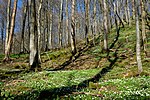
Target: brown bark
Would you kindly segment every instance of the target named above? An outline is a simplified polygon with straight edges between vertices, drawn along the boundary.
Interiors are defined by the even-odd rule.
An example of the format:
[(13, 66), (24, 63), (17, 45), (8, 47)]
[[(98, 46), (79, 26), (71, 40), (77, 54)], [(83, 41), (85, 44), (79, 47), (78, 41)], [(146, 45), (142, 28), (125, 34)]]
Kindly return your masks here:
[(88, 36), (89, 34), (89, 0), (85, 0), (84, 3), (85, 1), (85, 33), (86, 45), (89, 44), (89, 40)]
[(71, 19), (71, 47), (73, 56), (75, 53), (76, 55), (77, 50), (76, 49), (75, 34), (75, 15), (74, 17), (75, 11), (75, 0), (72, 0), (72, 6)]
[[(9, 38), (9, 29), (10, 29), (10, 10), (11, 10), (11, 0), (8, 0), (8, 3), (7, 3), (7, 25), (6, 25), (6, 40), (5, 40), (5, 50), (7, 46), (7, 43), (8, 43), (8, 38)], [(5, 51), (6, 51), (6, 50)]]
[(6, 62), (10, 60), (10, 57), (9, 57), (12, 43), (13, 39), (14, 29), (15, 25), (15, 21), (17, 8), (17, 1), (19, 0), (14, 0), (14, 5), (12, 13), (11, 22), (9, 34), (8, 43), (6, 40), (7, 44), (6, 46), (5, 49), (6, 47), (5, 51), (5, 55), (4, 62), (6, 61)]

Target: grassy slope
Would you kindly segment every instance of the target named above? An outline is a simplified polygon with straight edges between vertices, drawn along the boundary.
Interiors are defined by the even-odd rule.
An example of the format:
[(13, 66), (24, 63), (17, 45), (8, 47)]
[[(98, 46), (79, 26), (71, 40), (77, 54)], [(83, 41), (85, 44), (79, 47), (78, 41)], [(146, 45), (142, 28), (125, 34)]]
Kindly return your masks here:
[[(146, 57), (144, 53), (142, 53), (142, 59), (144, 72), (140, 75), (142, 76), (137, 76), (137, 68), (135, 52), (135, 27), (128, 28), (130, 27), (125, 27), (125, 29), (121, 29), (119, 38), (115, 45), (111, 50), (109, 55), (111, 60), (115, 59), (114, 53), (117, 49), (117, 54), (118, 58), (112, 68), (95, 83), (91, 82), (85, 88), (77, 90), (71, 94), (60, 97), (57, 97), (57, 99), (78, 99), (82, 98), (83, 100), (88, 99), (99, 99), (100, 96), (103, 99), (114, 99), (118, 98), (137, 99), (150, 99), (150, 66), (149, 68), (150, 63), (149, 58)], [(15, 75), (13, 80), (9, 74), (5, 75), (11, 78), (8, 80), (4, 78), (0, 83), (1, 91), (1, 96), (5, 98), (13, 98), (17, 96), (18, 99), (23, 97), (27, 99), (35, 99), (39, 96), (41, 91), (46, 90), (52, 90), (57, 88), (61, 91), (61, 87), (70, 87), (70, 90), (72, 85), (77, 85), (87, 79), (91, 78), (98, 73), (104, 68), (110, 65), (111, 62), (106, 58), (107, 54), (101, 52), (102, 48), (98, 44), (84, 52), (83, 52), (81, 56), (69, 65), (65, 67), (64, 71), (46, 71), (31, 73), (23, 73)], [(59, 66), (69, 59), (70, 56), (69, 49), (65, 49), (57, 51), (51, 52), (46, 52), (42, 54), (42, 63), (43, 61), (42, 68), (45, 69), (51, 69), (59, 67)], [(18, 67), (22, 69), (27, 66), (27, 62), (28, 55), (22, 55), (19, 59), (17, 55), (11, 55), (14, 59), (14, 63), (12, 64), (10, 69), (10, 64), (6, 65), (0, 63), (1, 69), (1, 75), (11, 69)], [(115, 38), (115, 29), (110, 32), (109, 37), (109, 44), (111, 44)], [(116, 48), (121, 45), (121, 48)], [(99, 41), (101, 40), (96, 40)]]

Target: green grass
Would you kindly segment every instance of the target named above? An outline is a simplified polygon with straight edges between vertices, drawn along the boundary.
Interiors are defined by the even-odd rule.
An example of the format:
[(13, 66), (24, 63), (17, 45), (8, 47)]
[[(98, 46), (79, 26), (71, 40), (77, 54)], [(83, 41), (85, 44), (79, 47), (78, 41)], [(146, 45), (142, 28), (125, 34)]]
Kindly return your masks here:
[[(28, 96), (25, 98), (30, 98), (30, 100), (33, 100), (37, 98), (42, 90), (48, 89), (59, 88), (78, 84), (83, 81), (91, 77), (99, 71), (100, 70), (94, 69), (93, 70), (89, 70), (75, 71), (77, 70), (72, 71), (68, 71), (50, 72), (46, 72), (36, 73), (31, 73), (25, 76), (24, 76), (17, 80), (15, 80), (11, 83), (5, 84), (2, 88), (1, 96), (5, 97), (6, 99), (11, 98), (13, 99), (15, 97), (23, 94)], [(81, 90), (83, 91), (78, 91), (79, 94), (76, 94), (66, 95), (62, 97), (58, 97), (57, 99), (60, 100), (58, 99), (79, 100), (77, 99), (84, 100), (89, 100), (91, 99), (98, 100), (101, 98), (97, 97), (100, 95), (102, 96), (101, 99), (122, 99), (142, 100), (146, 100), (150, 99), (150, 77), (148, 76), (144, 76), (140, 77), (125, 78), (117, 79), (113, 79), (101, 80), (97, 83), (90, 83), (89, 87)], [(31, 91), (36, 91), (38, 92), (34, 92), (31, 94), (30, 95)], [(80, 94), (81, 92), (86, 94)]]
[(93, 94), (91, 96), (90, 96), (84, 95), (86, 94), (72, 95), (65, 98), (74, 98), (71, 100), (76, 100), (80, 99), (81, 100), (89, 99), (99, 100), (100, 98), (97, 96), (101, 95), (101, 99), (105, 100), (125, 100), (123, 99), (132, 100), (149, 100), (150, 98), (150, 77), (142, 76), (143, 77), (125, 78), (117, 79), (101, 80), (96, 84), (93, 83), (93, 89), (91, 86), (88, 88), (84, 89), (81, 91), (80, 92), (91, 94)]
[(4, 83), (2, 88), (1, 95), (2, 97), (9, 98), (13, 98), (18, 95), (18, 96), (23, 94), (27, 94), (31, 92), (32, 91), (38, 91), (38, 93), (36, 94), (28, 95), (31, 96), (33, 95), (33, 99), (34, 99), (34, 95), (38, 96), (40, 92), (41, 91), (47, 89), (59, 88), (68, 86), (77, 85), (83, 81), (88, 79), (95, 75), (99, 70), (100, 69), (91, 69), (89, 70), (83, 70), (79, 71), (79, 70), (68, 71), (64, 71), (50, 72), (46, 71), (34, 73), (22, 74), (19, 79), (17, 79), (7, 83)]

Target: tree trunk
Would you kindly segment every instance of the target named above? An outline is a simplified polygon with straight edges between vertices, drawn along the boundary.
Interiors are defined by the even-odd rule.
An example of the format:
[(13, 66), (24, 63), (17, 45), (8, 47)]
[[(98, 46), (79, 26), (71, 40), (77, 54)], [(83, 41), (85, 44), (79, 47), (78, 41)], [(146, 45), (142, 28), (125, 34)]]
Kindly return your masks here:
[(96, 24), (97, 26), (96, 17), (96, 1), (98, 0), (94, 0), (93, 15), (93, 43), (95, 46), (95, 36), (97, 31), (96, 28), (97, 27)]
[[(28, 15), (27, 18), (28, 24), (28, 28), (27, 26), (28, 30), (28, 38), (29, 40), (28, 41), (30, 41), (30, 9), (29, 8), (31, 4), (30, 5), (31, 1), (27, 0), (28, 12), (27, 10)], [(27, 46), (28, 45), (29, 54), (30, 52), (30, 42), (28, 42)]]
[(84, 3), (85, 1), (85, 33), (86, 45), (89, 44), (89, 40), (88, 36), (89, 34), (89, 0), (85, 0)]
[[(114, 2), (114, 6), (115, 4), (114, 9), (116, 9), (116, 13), (119, 15), (120, 15), (119, 12), (120, 11), (119, 6), (119, 1), (117, 0), (118, 1)], [(118, 26), (119, 24), (119, 20), (117, 20)]]
[[(111, 25), (112, 20), (111, 22), (111, 6), (109, 5), (107, 5), (107, 21), (108, 28), (108, 32), (109, 34), (112, 26)], [(107, 4), (107, 2), (105, 3)]]
[[(11, 8), (11, 0), (8, 0), (7, 7), (7, 21), (6, 30), (6, 34), (5, 47), (6, 49), (7, 45), (9, 36), (10, 22), (11, 22), (10, 19), (11, 15), (10, 17), (11, 10), (10, 12)], [(6, 50), (5, 49), (5, 51), (6, 51)]]
[(75, 0), (72, 0), (72, 6), (71, 19), (71, 47), (73, 56), (75, 53), (76, 55), (77, 50), (76, 49), (75, 34), (75, 16), (74, 18), (75, 12)]
[[(40, 24), (40, 20), (41, 20), (41, 9), (42, 9), (42, 3), (43, 3), (43, 0), (40, 0), (40, 2), (39, 2), (38, 14), (37, 14), (38, 15), (37, 17), (39, 18), (37, 18), (37, 25), (38, 25), (38, 28), (37, 29), (38, 29), (38, 51), (40, 55), (40, 51), (41, 51), (41, 46), (40, 46), (40, 43), (41, 42), (40, 39), (41, 39), (41, 24)], [(41, 58), (38, 58), (41, 59)], [(40, 57), (40, 56), (39, 56)]]
[(62, 32), (62, 27), (63, 13), (63, 0), (59, 0), (61, 1), (60, 4), (59, 18), (58, 30), (59, 36), (59, 48), (63, 47), (62, 46), (62, 36), (63, 30)]
[(27, 7), (27, 2), (24, 2), (23, 18), (22, 27), (21, 41), (21, 51), (20, 49), (21, 53), (24, 53), (25, 52), (24, 48), (25, 50), (24, 37), (24, 33), (26, 21), (27, 13), (28, 7), (27, 9), (28, 5)]
[(135, 9), (136, 13), (134, 14), (136, 14), (135, 19), (136, 17), (136, 56), (137, 60), (138, 70), (139, 74), (143, 71), (142, 66), (141, 58), (140, 51), (140, 36), (139, 25), (139, 21), (138, 8), (138, 1), (135, 1)]
[(4, 26), (5, 28), (4, 23), (4, 19), (3, 17), (2, 22), (1, 32), (2, 44), (2, 52), (4, 52)]
[[(48, 14), (48, 24), (49, 22), (48, 28), (49, 32), (48, 30), (48, 50), (52, 49), (53, 48), (52, 43), (52, 26), (53, 22), (52, 24), (53, 17), (53, 13), (52, 15), (53, 11), (52, 12), (53, 8), (54, 7), (50, 7), (50, 12)], [(49, 2), (51, 1), (48, 0), (48, 4), (49, 6)]]
[(126, 3), (127, 7), (127, 11), (128, 21), (129, 26), (131, 26), (130, 14), (129, 1), (130, 0), (127, 0)]
[[(8, 42), (6, 39), (7, 44), (5, 48), (5, 54), (4, 63), (6, 61), (7, 63), (10, 59), (10, 57), (9, 57), (12, 43), (13, 39), (14, 29), (15, 25), (15, 21), (17, 8), (17, 1), (19, 0), (14, 0), (14, 5), (11, 19), (10, 31), (8, 31), (9, 33), (9, 37), (5, 37), (8, 38)], [(9, 12), (9, 11), (8, 10), (8, 12)], [(9, 22), (9, 21), (8, 20), (8, 22)], [(9, 29), (9, 28), (8, 27), (8, 29)]]
[(108, 42), (107, 38), (108, 32), (108, 27), (107, 22), (108, 24), (107, 17), (107, 7), (106, 0), (103, 0), (104, 12), (104, 16), (103, 14), (104, 20), (104, 50), (107, 51), (108, 49)]
[(11, 0), (8, 0), (7, 7), (7, 20), (6, 29), (6, 33), (5, 46), (5, 55), (6, 57), (5, 56), (4, 61), (7, 60), (9, 60), (9, 56), (6, 55), (7, 54), (6, 50), (7, 52), (7, 47), (9, 36), (10, 24), (11, 20), (10, 22), (10, 16), (11, 4)]
[(39, 46), (38, 41), (38, 33), (37, 29), (36, 14), (36, 7), (35, 0), (29, 0), (30, 6), (30, 16), (29, 14), (30, 18), (30, 25), (29, 23), (30, 27), (30, 53), (29, 60), (30, 70), (36, 71), (35, 70), (35, 68), (41, 68), (40, 64), (41, 62), (39, 61), (41, 61), (39, 56), (40, 56), (39, 52), (38, 48), (39, 50), (38, 44)]
[(146, 14), (144, 4), (145, 4), (144, 0), (140, 0), (141, 4), (141, 10), (142, 24), (142, 36), (143, 44), (143, 48), (146, 54), (146, 47), (147, 49), (146, 44), (147, 44), (146, 35), (145, 25), (145, 21), (146, 17), (145, 19)]
[(124, 10), (125, 20), (126, 23), (129, 24), (128, 21), (128, 13), (127, 8), (128, 4), (127, 6), (127, 0), (125, 0)]
[[(43, 21), (39, 21), (41, 22), (40, 28), (41, 32), (43, 30), (42, 34), (43, 32), (43, 34), (40, 35), (41, 39), (43, 39), (38, 41), (43, 42), (41, 44), (43, 45), (39, 48), (43, 51), (47, 50), (46, 49), (46, 38), (47, 40), (46, 35), (46, 31), (47, 27), (46, 22), (46, 8), (43, 8), (43, 14), (40, 14), (40, 20), (41, 20), (43, 16)], [(42, 26), (43, 26), (43, 27), (42, 28)], [(41, 37), (41, 36), (42, 36), (43, 37)], [(40, 39), (40, 38), (39, 37), (39, 39)]]
[(69, 43), (69, 38), (70, 40), (69, 36), (70, 38), (69, 29), (69, 23), (68, 19), (69, 21), (68, 12), (68, 0), (66, 0), (66, 45), (70, 44)]
[(132, 19), (135, 19), (135, 2), (134, 4), (135, 0), (132, 0)]

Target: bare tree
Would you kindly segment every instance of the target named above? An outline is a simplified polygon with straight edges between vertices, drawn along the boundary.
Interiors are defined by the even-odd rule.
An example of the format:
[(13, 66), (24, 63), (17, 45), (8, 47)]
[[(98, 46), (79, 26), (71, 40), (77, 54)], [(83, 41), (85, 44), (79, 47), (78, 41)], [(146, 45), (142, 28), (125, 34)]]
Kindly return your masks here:
[(60, 5), (59, 18), (58, 30), (59, 36), (59, 47), (62, 47), (62, 34), (63, 32), (62, 27), (63, 13), (63, 0), (60, 0)]
[[(6, 39), (6, 43), (7, 42), (6, 44), (5, 51), (5, 57), (3, 61), (6, 62), (10, 60), (10, 57), (9, 57), (12, 43), (13, 39), (14, 29), (15, 25), (15, 21), (17, 8), (17, 1), (19, 0), (14, 0), (14, 5), (11, 18), (10, 31), (9, 28), (9, 24), (8, 27), (9, 36), (5, 38), (7, 38), (8, 38), (8, 40)], [(7, 12), (8, 16), (7, 17), (9, 16), (10, 11), (8, 10), (10, 10), (9, 6), (10, 6), (9, 4), (7, 9), (8, 11)], [(8, 19), (7, 25), (9, 23), (10, 23)], [(11, 2), (8, 0), (8, 4)], [(7, 33), (7, 35), (8, 35), (8, 34)]]
[(103, 20), (104, 24), (104, 50), (107, 51), (108, 49), (108, 42), (107, 38), (108, 32), (108, 27), (107, 22), (108, 24), (107, 15), (107, 7), (106, 0), (103, 0), (104, 11), (103, 14), (104, 12), (103, 18), (104, 16), (104, 22)]
[(25, 42), (24, 38), (24, 34), (26, 21), (27, 13), (28, 9), (28, 5), (26, 1), (27, 0), (24, 0), (23, 5), (23, 17), (22, 26), (22, 30), (21, 34), (22, 32), (21, 37), (21, 50), (22, 48), (21, 52), (24, 53), (25, 51), (25, 43), (23, 42)]
[[(8, 3), (7, 3), (7, 25), (6, 25), (6, 39), (5, 39), (5, 47), (7, 47), (8, 39), (9, 38), (9, 29), (10, 29), (10, 10), (11, 10), (11, 0), (8, 0)], [(5, 49), (7, 49), (5, 48)], [(6, 51), (6, 50), (5, 51)]]
[(85, 0), (84, 3), (85, 1), (85, 32), (86, 44), (90, 43), (89, 42), (89, 37), (88, 39), (89, 31), (89, 0)]
[(146, 17), (145, 19), (146, 15), (145, 8), (144, 3), (145, 5), (145, 0), (140, 0), (141, 6), (141, 11), (142, 25), (142, 34), (143, 44), (143, 48), (146, 54), (146, 49), (147, 47), (146, 46), (147, 42), (146, 35), (145, 22)]
[(124, 8), (124, 12), (125, 18), (125, 22), (128, 23), (128, 18), (129, 20), (128, 15), (128, 7), (127, 2), (129, 1), (125, 0), (124, 3), (125, 1)]
[[(41, 48), (40, 47), (42, 47), (40, 46), (40, 39), (41, 39), (41, 28), (40, 28), (41, 27), (40, 20), (41, 19), (40, 13), (41, 15), (42, 3), (43, 3), (43, 0), (40, 0), (40, 2), (39, 2), (38, 14), (37, 14), (37, 25), (39, 26), (37, 28), (38, 29), (38, 53), (39, 53), (39, 55), (40, 55)], [(41, 59), (41, 58), (38, 58)], [(40, 56), (39, 56), (40, 57)], [(41, 62), (41, 61), (40, 62)]]
[(96, 1), (98, 0), (94, 0), (93, 13), (93, 43), (95, 46), (95, 37), (97, 30), (96, 29), (97, 25), (96, 18), (96, 9), (97, 11), (96, 6)]
[(29, 60), (30, 70), (36, 71), (35, 70), (35, 68), (39, 68), (38, 69), (42, 67), (40, 65), (41, 63), (39, 51), (38, 48), (39, 50), (38, 43), (38, 33), (37, 26), (36, 11), (36, 5), (35, 0), (29, 0), (29, 5), (30, 3), (29, 7), (30, 11), (30, 16), (29, 14), (30, 20), (29, 19), (30, 23), (29, 26), (30, 24), (30, 53)]
[(4, 17), (3, 15), (1, 22), (1, 35), (2, 43), (1, 41), (2, 45), (2, 51), (4, 51), (4, 34), (5, 22), (5, 21), (3, 17)]
[(75, 54), (77, 52), (76, 48), (75, 35), (75, 0), (72, 0), (72, 6), (71, 19), (71, 44), (72, 54)]
[(127, 17), (128, 19), (127, 20), (130, 27), (131, 25), (130, 14), (129, 1), (130, 0), (126, 0), (127, 13)]
[(139, 5), (138, 7), (138, 1), (135, 1), (135, 11), (136, 17), (135, 15), (136, 21), (136, 55), (138, 67), (138, 70), (139, 74), (143, 71), (142, 66), (141, 57), (140, 52), (141, 54), (140, 47), (140, 37), (139, 24), (139, 20), (138, 9)]
[(135, 19), (135, 2), (134, 4), (135, 0), (132, 0), (132, 19)]
[[(50, 11), (47, 13), (48, 14), (48, 23), (47, 24), (48, 24), (48, 43), (47, 44), (48, 44), (48, 50), (49, 50), (53, 48), (53, 46), (52, 46), (52, 25), (53, 25), (52, 20), (53, 20), (53, 11), (52, 10), (53, 10), (53, 7), (50, 5), (50, 1), (48, 0), (48, 7), (50, 5), (50, 9), (49, 9)], [(49, 23), (49, 24), (48, 23)]]
[(69, 42), (69, 36), (70, 38), (69, 29), (69, 23), (68, 19), (69, 21), (68, 12), (68, 0), (66, 0), (66, 8), (65, 6), (66, 10), (66, 43), (68, 46)]

